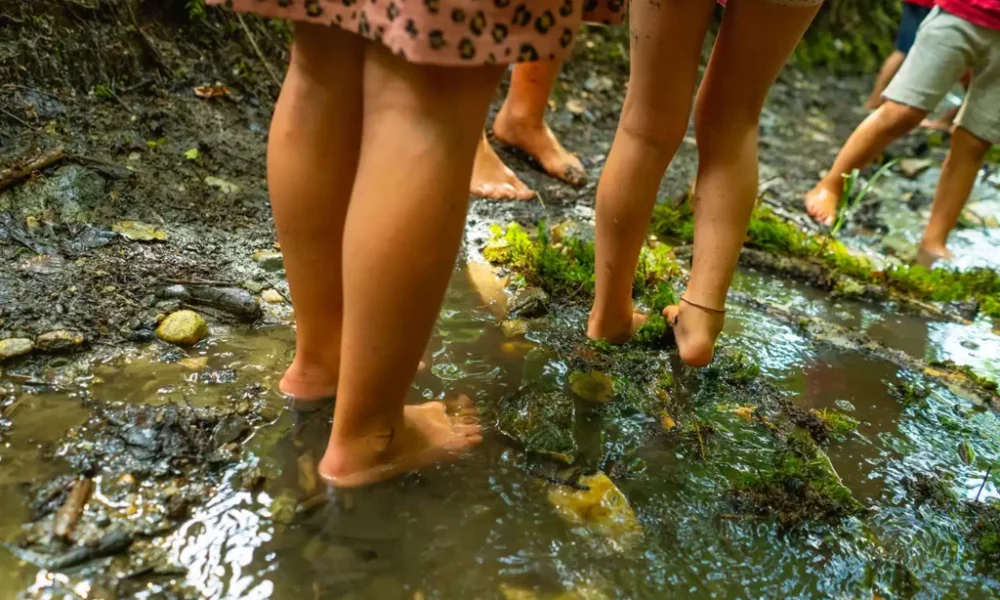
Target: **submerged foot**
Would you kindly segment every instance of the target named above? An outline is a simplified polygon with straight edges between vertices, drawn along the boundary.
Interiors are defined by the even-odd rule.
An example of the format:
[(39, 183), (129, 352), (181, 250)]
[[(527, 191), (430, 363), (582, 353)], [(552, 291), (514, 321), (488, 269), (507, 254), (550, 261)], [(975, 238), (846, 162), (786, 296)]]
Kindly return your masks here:
[(714, 354), (714, 345), (724, 326), (725, 318), (724, 313), (711, 311), (683, 302), (681, 304), (668, 306), (663, 311), (663, 315), (671, 326), (673, 330), (681, 360), (686, 364), (693, 367), (704, 367), (710, 363)]
[(623, 344), (629, 341), (646, 322), (649, 317), (639, 312), (632, 313), (630, 320), (621, 319), (614, 321), (600, 317), (596, 311), (592, 311), (588, 321), (587, 335), (589, 339), (596, 341), (606, 341), (612, 344)]
[(805, 195), (805, 203), (808, 214), (816, 221), (828, 227), (832, 226), (836, 217), (837, 207), (840, 199), (838, 194), (820, 185), (818, 185)]
[(581, 186), (586, 183), (587, 177), (580, 159), (566, 150), (544, 122), (536, 123), (516, 118), (502, 109), (493, 123), (493, 131), (497, 140), (504, 144), (520, 149), (536, 160), (549, 175), (575, 186)]
[(505, 165), (486, 139), (484, 134), (477, 149), (470, 188), (470, 193), (476, 196), (496, 200), (530, 200), (536, 196), (536, 192), (523, 183), (511, 169)]
[(954, 258), (954, 254), (950, 251), (942, 244), (922, 244), (919, 249), (917, 254), (916, 263), (929, 269), (939, 260), (950, 260)]
[(358, 439), (346, 446), (328, 449), (319, 467), (319, 473), (329, 484), (338, 487), (359, 487), (390, 479), (432, 464), (455, 459), (465, 451), (483, 441), (477, 413), (467, 396), (450, 405), (439, 402), (405, 406), (402, 422), (385, 436)]

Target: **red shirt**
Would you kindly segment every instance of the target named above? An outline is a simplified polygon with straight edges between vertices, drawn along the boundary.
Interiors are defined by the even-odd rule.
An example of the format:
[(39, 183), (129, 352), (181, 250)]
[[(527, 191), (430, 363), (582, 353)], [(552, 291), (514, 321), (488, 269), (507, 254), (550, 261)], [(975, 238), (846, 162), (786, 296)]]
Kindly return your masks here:
[(996, 30), (1000, 30), (1000, 0), (936, 0), (936, 4), (943, 10), (977, 25)]
[(905, 2), (927, 8), (933, 8), (935, 4), (935, 0), (902, 0)]

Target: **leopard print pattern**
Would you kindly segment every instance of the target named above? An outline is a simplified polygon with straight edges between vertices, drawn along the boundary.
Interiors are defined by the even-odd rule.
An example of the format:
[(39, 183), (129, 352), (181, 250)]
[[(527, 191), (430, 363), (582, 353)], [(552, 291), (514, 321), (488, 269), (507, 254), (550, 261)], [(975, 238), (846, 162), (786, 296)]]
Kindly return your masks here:
[(583, 21), (617, 25), (624, 20), (628, 0), (534, 0), (526, 1), (504, 0), (207, 0), (211, 4), (223, 4), (233, 10), (338, 27), (385, 45), (394, 52), (412, 62), (452, 66), (492, 64), (544, 60), (561, 60), (567, 58), (572, 49), (578, 29)]

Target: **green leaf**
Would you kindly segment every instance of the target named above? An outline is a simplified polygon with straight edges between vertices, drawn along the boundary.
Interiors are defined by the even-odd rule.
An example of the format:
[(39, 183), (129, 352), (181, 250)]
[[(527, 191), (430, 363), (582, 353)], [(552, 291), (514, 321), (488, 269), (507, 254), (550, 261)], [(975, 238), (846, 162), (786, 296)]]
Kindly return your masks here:
[(195, 160), (199, 159), (201, 155), (199, 150), (196, 148), (191, 148), (184, 153), (184, 157), (188, 160)]

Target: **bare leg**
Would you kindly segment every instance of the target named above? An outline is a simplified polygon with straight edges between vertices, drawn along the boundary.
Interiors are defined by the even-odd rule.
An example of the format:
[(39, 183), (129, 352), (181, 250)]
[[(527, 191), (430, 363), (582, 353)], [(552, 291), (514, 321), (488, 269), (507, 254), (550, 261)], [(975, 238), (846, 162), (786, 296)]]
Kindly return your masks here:
[(548, 174), (574, 185), (583, 185), (586, 181), (586, 175), (581, 162), (577, 157), (565, 150), (553, 133), (545, 123), (544, 118), (548, 100), (562, 64), (558, 61), (543, 61), (531, 63), (519, 63), (515, 65), (511, 77), (511, 85), (504, 103), (492, 125), (495, 138), (502, 143), (519, 148), (534, 158)]
[(404, 407), (405, 398), (439, 312), (461, 241), (474, 154), (491, 97), (502, 72), (501, 67), (445, 68), (411, 64), (377, 44), (367, 44), (364, 64), (363, 135), (360, 158), (344, 234), (344, 320), (338, 397), (329, 447), (318, 469), (328, 481), (341, 486), (361, 485), (385, 479), (455, 454), (480, 440), (479, 425), (451, 420), (440, 402)]
[(338, 383), (341, 325), (343, 308), (341, 266), (343, 226), (356, 168), (361, 136), (361, 77), (364, 46), (359, 37), (333, 28), (302, 24), (296, 26), (291, 65), (274, 112), (268, 147), (268, 179), (273, 213), (283, 252), (297, 322), (296, 357), (279, 385), (282, 391), (305, 402), (334, 395)]
[(895, 49), (884, 62), (876, 79), (874, 87), (870, 97), (866, 102), (864, 106), (867, 110), (874, 110), (880, 107), (884, 101), (882, 96), (890, 82), (899, 70), (907, 54)]
[(505, 165), (489, 143), (484, 132), (477, 147), (474, 164), (470, 189), (472, 195), (495, 200), (530, 200), (538, 194), (521, 181), (513, 171)]
[(962, 127), (956, 127), (951, 139), (951, 148), (942, 168), (929, 223), (923, 235), (917, 262), (929, 268), (937, 259), (949, 259), (953, 256), (946, 246), (948, 236), (955, 226), (975, 182), (976, 177), (991, 144), (978, 138)]
[(724, 323), (723, 309), (756, 198), (758, 185), (758, 139), (759, 117), (769, 90), (784, 64), (820, 7), (790, 7), (759, 0), (730, 0), (695, 105), (695, 125), (699, 154), (699, 167), (695, 190), (695, 227), (693, 265), (685, 298), (691, 302), (665, 308), (664, 314), (673, 325), (681, 360), (692, 366), (704, 366), (711, 361), (715, 341)]
[(639, 254), (644, 241), (661, 179), (684, 137), (689, 119), (702, 46), (712, 15), (713, 3), (682, 0), (664, 0), (658, 3), (636, 2), (630, 7), (631, 47), (631, 78), (617, 132), (598, 186), (596, 210), (596, 280), (595, 299), (588, 323), (588, 336), (592, 339), (603, 339), (616, 343), (626, 342), (642, 319), (633, 314), (632, 284)]
[(843, 187), (843, 177), (856, 168), (861, 169), (871, 163), (888, 145), (913, 129), (928, 115), (927, 111), (887, 100), (880, 108), (866, 118), (852, 134), (841, 150), (829, 172), (806, 196), (806, 207), (810, 215), (816, 220), (829, 226), (833, 223)]

